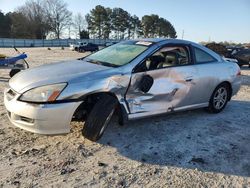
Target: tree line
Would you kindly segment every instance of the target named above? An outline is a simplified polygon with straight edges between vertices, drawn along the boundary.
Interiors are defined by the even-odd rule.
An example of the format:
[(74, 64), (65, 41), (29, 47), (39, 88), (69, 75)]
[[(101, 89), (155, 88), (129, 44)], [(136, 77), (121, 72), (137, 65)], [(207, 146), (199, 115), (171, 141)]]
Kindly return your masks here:
[(155, 14), (149, 15), (144, 15), (141, 20), (137, 15), (132, 15), (122, 8), (113, 8), (113, 9), (99, 5), (92, 9), (88, 14), (84, 16), (80, 13), (74, 15), (69, 11), (66, 3), (62, 0), (28, 0), (14, 11), (6, 14), (0, 11), (0, 38), (19, 38), (40, 39), (53, 38), (57, 39), (62, 38), (69, 38), (73, 37), (78, 38), (121, 39), (128, 39), (142, 37), (148, 38), (149, 37), (155, 38), (156, 37), (160, 37), (177, 38), (174, 26), (167, 20)]

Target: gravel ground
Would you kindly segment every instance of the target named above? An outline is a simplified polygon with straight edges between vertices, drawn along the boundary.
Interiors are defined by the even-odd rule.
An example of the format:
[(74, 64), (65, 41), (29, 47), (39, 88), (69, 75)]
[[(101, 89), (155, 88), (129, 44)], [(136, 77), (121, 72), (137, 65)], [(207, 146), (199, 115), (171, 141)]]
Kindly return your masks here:
[[(80, 131), (83, 124), (73, 122), (71, 131), (68, 135), (47, 136), (39, 135), (27, 132), (11, 125), (7, 118), (3, 102), (3, 89), (8, 86), (8, 70), (0, 70), (0, 146), (0, 187), (250, 187), (250, 95), (250, 69), (245, 66), (242, 70), (242, 86), (239, 92), (231, 101), (223, 112), (219, 114), (209, 114), (203, 110), (198, 110), (160, 116), (141, 120), (131, 121), (127, 125), (120, 127), (114, 118), (109, 127), (100, 141), (96, 143), (88, 141), (82, 137)], [(18, 50), (26, 52), (29, 56), (28, 61), (32, 67), (61, 60), (74, 59), (85, 55), (65, 49), (53, 48), (49, 50), (45, 48), (27, 48)], [(15, 54), (13, 49), (0, 49), (0, 52), (11, 56)]]

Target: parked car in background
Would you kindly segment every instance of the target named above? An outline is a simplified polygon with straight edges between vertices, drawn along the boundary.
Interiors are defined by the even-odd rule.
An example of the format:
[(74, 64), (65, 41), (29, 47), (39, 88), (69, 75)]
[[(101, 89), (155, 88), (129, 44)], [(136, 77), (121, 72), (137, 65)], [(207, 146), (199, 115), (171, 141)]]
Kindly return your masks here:
[(79, 46), (78, 51), (81, 52), (89, 51), (92, 52), (98, 51), (99, 49), (98, 45), (91, 43), (87, 43), (87, 44), (83, 46)]
[(232, 54), (232, 57), (238, 61), (238, 64), (239, 66), (248, 65), (250, 69), (250, 49), (243, 49), (241, 50), (240, 50)]
[(74, 51), (78, 51), (79, 47), (85, 46), (89, 43), (85, 42), (79, 42), (76, 44), (70, 44), (70, 45), (69, 49)]
[(244, 65), (248, 65), (250, 68), (250, 49), (245, 49), (244, 47), (238, 46), (227, 46), (227, 47), (221, 44), (212, 42), (206, 45), (206, 47), (212, 50), (222, 56), (225, 57), (226, 60), (229, 61), (237, 63), (240, 67)]
[(223, 60), (221, 56), (205, 47), (189, 41), (170, 39), (145, 39), (143, 40), (131, 40), (122, 42), (103, 49), (86, 57), (76, 60), (63, 62), (32, 68), (19, 73), (9, 80), (9, 86), (4, 93), (4, 102), (10, 121), (16, 126), (31, 132), (42, 134), (53, 134), (68, 133), (70, 129), (70, 123), (72, 119), (85, 122), (82, 129), (82, 135), (93, 141), (100, 139), (114, 114), (118, 114), (119, 124), (124, 124), (129, 120), (151, 116), (155, 115), (199, 108), (204, 108), (213, 113), (219, 113), (224, 109), (231, 97), (237, 93), (241, 85), (240, 76), (240, 69), (237, 64)]
[(238, 61), (236, 59), (232, 58), (221, 57), (223, 58), (223, 60), (236, 63), (238, 64)]
[(238, 52), (239, 51), (243, 50), (245, 48), (241, 47), (229, 46), (226, 47), (228, 53), (227, 56), (228, 58), (232, 58), (234, 54)]

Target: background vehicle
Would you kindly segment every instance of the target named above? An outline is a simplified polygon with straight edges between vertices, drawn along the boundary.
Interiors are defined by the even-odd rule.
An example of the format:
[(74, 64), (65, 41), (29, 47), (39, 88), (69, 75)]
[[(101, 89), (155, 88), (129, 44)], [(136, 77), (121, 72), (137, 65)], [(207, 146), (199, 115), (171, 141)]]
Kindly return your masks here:
[(230, 46), (226, 47), (228, 53), (227, 53), (226, 57), (228, 57), (231, 58), (229, 57), (233, 58), (233, 56), (235, 53), (244, 49), (243, 47), (239, 47)]
[(233, 58), (237, 59), (238, 63), (239, 66), (248, 65), (250, 69), (250, 49), (243, 49), (239, 51), (238, 51), (233, 54), (232, 55)]
[(91, 43), (87, 43), (87, 44), (83, 46), (79, 46), (78, 51), (80, 52), (91, 51), (92, 52), (100, 50), (99, 49), (98, 45)]
[(244, 47), (230, 46), (227, 47), (221, 44), (215, 43), (210, 43), (206, 45), (206, 47), (221, 55), (225, 57), (224, 59), (226, 59), (233, 62), (237, 63), (239, 66), (248, 65), (249, 65), (250, 68), (250, 49), (245, 49)]
[(9, 81), (10, 88), (4, 92), (4, 102), (8, 113), (8, 117), (14, 125), (29, 131), (42, 134), (53, 134), (66, 133), (70, 131), (70, 123), (72, 119), (85, 122), (82, 131), (83, 136), (93, 141), (100, 139), (109, 123), (113, 114), (117, 114), (119, 118), (119, 123), (123, 124), (129, 120), (190, 109), (206, 108), (213, 113), (218, 113), (222, 111), (231, 97), (237, 93), (240, 87), (240, 69), (238, 65), (224, 60), (219, 55), (203, 46), (188, 41), (169, 39), (147, 39), (126, 41), (113, 45), (88, 56), (71, 62), (63, 62), (34, 68), (18, 74)]
[(87, 42), (79, 42), (76, 44), (70, 44), (70, 48), (68, 49), (78, 51), (79, 47), (84, 46), (88, 45), (87, 44)]

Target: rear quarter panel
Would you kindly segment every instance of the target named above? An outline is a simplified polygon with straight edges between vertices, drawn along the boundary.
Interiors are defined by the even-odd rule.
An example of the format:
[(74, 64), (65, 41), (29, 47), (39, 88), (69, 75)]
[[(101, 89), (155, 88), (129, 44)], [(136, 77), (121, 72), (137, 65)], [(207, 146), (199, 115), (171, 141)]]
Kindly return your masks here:
[(235, 63), (223, 61), (219, 61), (221, 62), (208, 63), (200, 64), (193, 65), (197, 67), (199, 74), (200, 79), (198, 88), (204, 88), (199, 91), (202, 97), (200, 99), (200, 103), (204, 102), (208, 102), (213, 92), (217, 86), (223, 82), (228, 82), (231, 84), (232, 88), (232, 95), (236, 94), (239, 89), (240, 85), (240, 80), (239, 76), (237, 76), (239, 69), (238, 65)]

